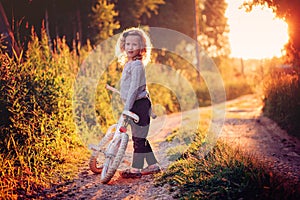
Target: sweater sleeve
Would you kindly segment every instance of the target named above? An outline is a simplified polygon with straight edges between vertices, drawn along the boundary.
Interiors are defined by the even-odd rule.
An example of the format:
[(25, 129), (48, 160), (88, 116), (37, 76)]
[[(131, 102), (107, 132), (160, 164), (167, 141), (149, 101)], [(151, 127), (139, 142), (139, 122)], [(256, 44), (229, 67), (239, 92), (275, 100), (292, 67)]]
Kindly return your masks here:
[(145, 75), (144, 67), (141, 61), (137, 60), (139, 61), (135, 61), (132, 63), (131, 74), (131, 81), (129, 89), (128, 94), (125, 105), (124, 110), (130, 110), (132, 107), (134, 103), (137, 98), (138, 92), (138, 88), (142, 86), (142, 77), (146, 76)]

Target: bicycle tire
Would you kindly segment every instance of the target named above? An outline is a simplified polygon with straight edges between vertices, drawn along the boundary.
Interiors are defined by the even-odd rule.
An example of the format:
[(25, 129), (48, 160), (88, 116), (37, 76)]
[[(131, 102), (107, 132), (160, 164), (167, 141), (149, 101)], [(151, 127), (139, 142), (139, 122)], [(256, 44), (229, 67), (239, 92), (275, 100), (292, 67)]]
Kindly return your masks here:
[[(104, 162), (112, 163), (108, 165), (107, 173), (104, 172), (107, 170), (103, 170), (102, 172), (101, 175), (101, 183), (108, 183), (114, 175), (119, 166), (124, 155), (126, 150), (129, 139), (129, 136), (126, 134), (122, 134), (120, 143), (115, 146), (117, 151), (117, 152), (112, 162), (111, 159), (113, 158), (106, 158), (106, 161)], [(104, 174), (102, 174), (102, 173), (106, 173)]]
[[(98, 162), (98, 159), (100, 155), (100, 152), (98, 151), (94, 151), (91, 156), (89, 162), (89, 167), (92, 172), (96, 174), (98, 174), (102, 173), (102, 171), (103, 167), (102, 167), (101, 163)], [(116, 126), (116, 124), (113, 124), (108, 130), (104, 137), (103, 137), (98, 145), (99, 146), (103, 148), (103, 146), (107, 145), (113, 137), (114, 133), (113, 128), (117, 127)], [(100, 167), (99, 165), (100, 163)]]

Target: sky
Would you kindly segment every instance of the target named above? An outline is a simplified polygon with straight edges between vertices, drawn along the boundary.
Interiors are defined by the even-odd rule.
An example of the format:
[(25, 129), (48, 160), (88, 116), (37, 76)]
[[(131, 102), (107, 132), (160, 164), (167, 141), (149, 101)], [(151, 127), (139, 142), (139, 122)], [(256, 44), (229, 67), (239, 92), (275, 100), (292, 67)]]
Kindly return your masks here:
[(248, 59), (262, 59), (282, 56), (283, 52), (283, 47), (288, 41), (288, 26), (283, 20), (276, 18), (272, 10), (268, 8), (256, 7), (249, 13), (245, 12), (245, 9), (239, 9), (244, 0), (226, 0), (228, 7), (226, 13), (226, 17), (228, 18), (228, 22), (230, 31), (229, 36), (229, 40), (231, 47), (231, 57), (234, 57)]

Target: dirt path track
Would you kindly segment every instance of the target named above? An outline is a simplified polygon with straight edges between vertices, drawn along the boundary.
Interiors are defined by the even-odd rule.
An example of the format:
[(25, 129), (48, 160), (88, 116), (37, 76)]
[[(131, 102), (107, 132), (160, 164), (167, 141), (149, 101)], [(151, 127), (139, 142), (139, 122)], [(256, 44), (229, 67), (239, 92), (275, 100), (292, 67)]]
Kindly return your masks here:
[(248, 152), (256, 155), (259, 159), (268, 164), (272, 171), (280, 173), (282, 175), (292, 182), (299, 185), (300, 177), (300, 143), (299, 139), (289, 135), (270, 119), (266, 117), (262, 116), (261, 109), (262, 108), (260, 99), (254, 97), (256, 96), (249, 95), (237, 99), (228, 103), (226, 111), (226, 118), (222, 133), (222, 137), (228, 142)]

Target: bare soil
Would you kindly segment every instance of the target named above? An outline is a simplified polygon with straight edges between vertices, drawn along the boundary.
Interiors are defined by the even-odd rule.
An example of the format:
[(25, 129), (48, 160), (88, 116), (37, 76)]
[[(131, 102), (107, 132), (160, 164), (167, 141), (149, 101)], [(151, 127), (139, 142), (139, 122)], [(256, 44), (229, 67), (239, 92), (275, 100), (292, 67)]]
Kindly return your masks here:
[[(261, 111), (262, 105), (260, 98), (254, 95), (247, 95), (226, 103), (226, 117), (220, 138), (229, 143), (241, 149), (254, 155), (275, 173), (279, 173), (286, 178), (286, 182), (299, 185), (300, 175), (300, 143), (299, 139), (289, 135), (283, 130), (278, 127), (277, 124), (268, 118), (263, 116)], [(160, 187), (156, 187), (153, 181), (154, 175), (148, 175), (138, 179), (125, 179), (121, 178), (118, 172), (108, 184), (100, 184), (100, 175), (94, 174), (90, 171), (86, 162), (78, 173), (77, 179), (56, 185), (49, 189), (43, 192), (50, 199), (138, 199), (173, 199), (172, 194), (170, 194), (168, 186)], [(193, 123), (196, 118), (192, 117), (196, 111), (189, 111), (191, 117), (183, 118), (181, 113), (174, 114), (160, 117), (152, 121), (149, 139), (153, 147), (155, 153), (163, 169), (164, 169), (172, 162), (167, 158), (163, 152), (168, 148), (168, 144), (165, 139), (176, 127), (184, 125), (186, 123)], [(132, 144), (130, 143), (127, 149), (126, 154), (120, 167), (120, 170), (130, 167)]]

